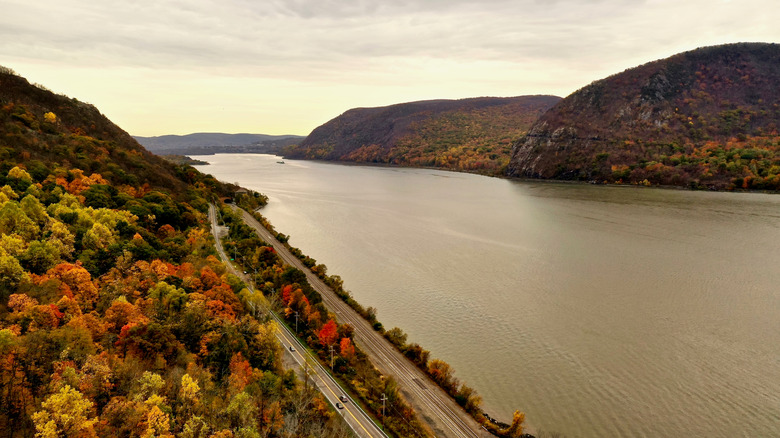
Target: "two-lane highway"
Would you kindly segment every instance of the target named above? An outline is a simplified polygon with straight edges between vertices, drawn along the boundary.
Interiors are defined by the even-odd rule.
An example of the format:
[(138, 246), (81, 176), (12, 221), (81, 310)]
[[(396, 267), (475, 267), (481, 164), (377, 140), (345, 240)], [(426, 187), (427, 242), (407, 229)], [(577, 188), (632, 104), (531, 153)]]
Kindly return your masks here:
[[(307, 372), (308, 376), (326, 398), (335, 408), (339, 403), (342, 407), (337, 409), (358, 438), (387, 438), (387, 436), (350, 396), (346, 393), (330, 374), (319, 363), (298, 340), (281, 319), (271, 309), (266, 309), (271, 316), (276, 321), (277, 331), (277, 337), (289, 355)], [(212, 226), (212, 233), (215, 239), (215, 246), (221, 259), (233, 274), (243, 279), (253, 293), (258, 293), (253, 288), (251, 282), (246, 279), (244, 275), (235, 268), (225, 253), (221, 243), (220, 234), (215, 206), (211, 204), (209, 210), (209, 216)], [(347, 398), (345, 402), (342, 398)]]
[(371, 327), (367, 321), (337, 296), (334, 291), (315, 275), (250, 214), (242, 209), (231, 206), (241, 214), (245, 222), (254, 229), (263, 240), (272, 245), (285, 262), (304, 272), (311, 286), (320, 293), (326, 306), (336, 314), (341, 323), (348, 323), (355, 328), (355, 340), (380, 371), (391, 376), (399, 383), (403, 393), (415, 409), (421, 414), (420, 418), (429, 424), (437, 436), (458, 437), (487, 437), (491, 436), (447, 394), (426, 375), (405, 357), (391, 344)]

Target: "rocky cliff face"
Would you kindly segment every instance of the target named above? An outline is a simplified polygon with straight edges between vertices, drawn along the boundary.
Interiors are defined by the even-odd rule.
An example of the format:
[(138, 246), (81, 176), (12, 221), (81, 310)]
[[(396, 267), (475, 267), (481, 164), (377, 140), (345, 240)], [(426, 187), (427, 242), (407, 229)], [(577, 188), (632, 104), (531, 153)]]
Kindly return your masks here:
[[(683, 185), (691, 181), (717, 187), (727, 187), (739, 172), (713, 172), (712, 165), (685, 159), (695, 157), (696, 149), (705, 146), (725, 152), (735, 149), (764, 149), (761, 157), (773, 163), (777, 156), (774, 145), (762, 146), (766, 139), (771, 143), (780, 121), (780, 93), (776, 85), (780, 82), (780, 45), (753, 43), (702, 48), (643, 65), (595, 82), (570, 95), (544, 114), (513, 147), (507, 175), (523, 177), (635, 182), (647, 180), (651, 183)], [(658, 169), (645, 169), (660, 163), (664, 167), (660, 175), (656, 175)], [(762, 177), (761, 172), (757, 167), (750, 172)]]

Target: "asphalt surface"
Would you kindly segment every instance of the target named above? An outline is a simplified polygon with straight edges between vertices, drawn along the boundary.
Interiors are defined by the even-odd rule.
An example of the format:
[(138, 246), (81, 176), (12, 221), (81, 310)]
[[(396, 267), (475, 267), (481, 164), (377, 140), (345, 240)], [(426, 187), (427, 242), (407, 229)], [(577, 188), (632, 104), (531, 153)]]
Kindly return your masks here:
[[(387, 436), (379, 427), (342, 388), (298, 340), (294, 334), (274, 312), (266, 309), (277, 323), (277, 337), (284, 348), (287, 355), (291, 356), (304, 372), (336, 410), (341, 415), (357, 437), (366, 438), (386, 438)], [(212, 233), (215, 237), (215, 243), (218, 254), (230, 271), (235, 275), (243, 279), (253, 293), (257, 293), (245, 275), (236, 268), (225, 253), (220, 240), (220, 228), (217, 224), (216, 210), (214, 205), (210, 205), (209, 216), (212, 226)], [(336, 408), (338, 402), (342, 408)], [(346, 397), (345, 401), (340, 397)]]
[(367, 321), (337, 296), (334, 291), (314, 274), (249, 213), (233, 205), (234, 209), (240, 213), (247, 224), (256, 230), (261, 239), (272, 245), (286, 263), (304, 272), (311, 286), (320, 293), (327, 308), (337, 316), (339, 322), (351, 324), (355, 330), (354, 337), (357, 344), (370, 358), (373, 364), (384, 374), (392, 376), (399, 384), (402, 393), (416, 411), (421, 419), (429, 425), (436, 436), (443, 437), (492, 437), (446, 393), (414, 364), (405, 357), (388, 341), (371, 327)]

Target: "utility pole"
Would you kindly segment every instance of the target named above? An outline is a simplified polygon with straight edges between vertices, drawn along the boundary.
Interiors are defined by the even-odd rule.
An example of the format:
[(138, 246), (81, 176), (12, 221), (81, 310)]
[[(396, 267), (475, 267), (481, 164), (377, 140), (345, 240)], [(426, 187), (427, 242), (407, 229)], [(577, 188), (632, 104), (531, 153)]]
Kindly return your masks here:
[(295, 332), (297, 336), (298, 319), (298, 315), (299, 317), (297, 310), (295, 313), (294, 311), (295, 321)]
[(385, 411), (386, 401), (387, 399), (384, 393), (382, 393), (381, 402), (382, 400), (382, 427), (383, 431), (385, 427)]
[(333, 372), (334, 359), (333, 355), (334, 351), (333, 345), (329, 345), (330, 352), (331, 358), (331, 372)]

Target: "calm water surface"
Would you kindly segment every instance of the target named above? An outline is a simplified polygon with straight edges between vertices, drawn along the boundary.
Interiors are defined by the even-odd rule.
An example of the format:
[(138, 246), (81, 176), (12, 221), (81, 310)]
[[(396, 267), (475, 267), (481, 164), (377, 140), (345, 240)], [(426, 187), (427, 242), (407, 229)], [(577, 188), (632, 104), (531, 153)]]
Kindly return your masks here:
[(379, 318), (387, 328), (397, 326), (456, 369), (456, 374), (483, 395), (486, 411), (508, 421), (514, 409), (524, 410), (533, 429), (563, 433), (566, 437), (657, 436), (780, 437), (780, 195), (713, 193), (511, 181), (442, 171), (351, 166), (287, 160), (265, 155), (218, 155), (197, 157), (211, 163), (200, 170), (269, 195), (270, 202), (263, 212), (280, 232), (292, 235), (291, 244), (328, 266), (330, 274), (339, 274), (360, 303), (379, 308)]

